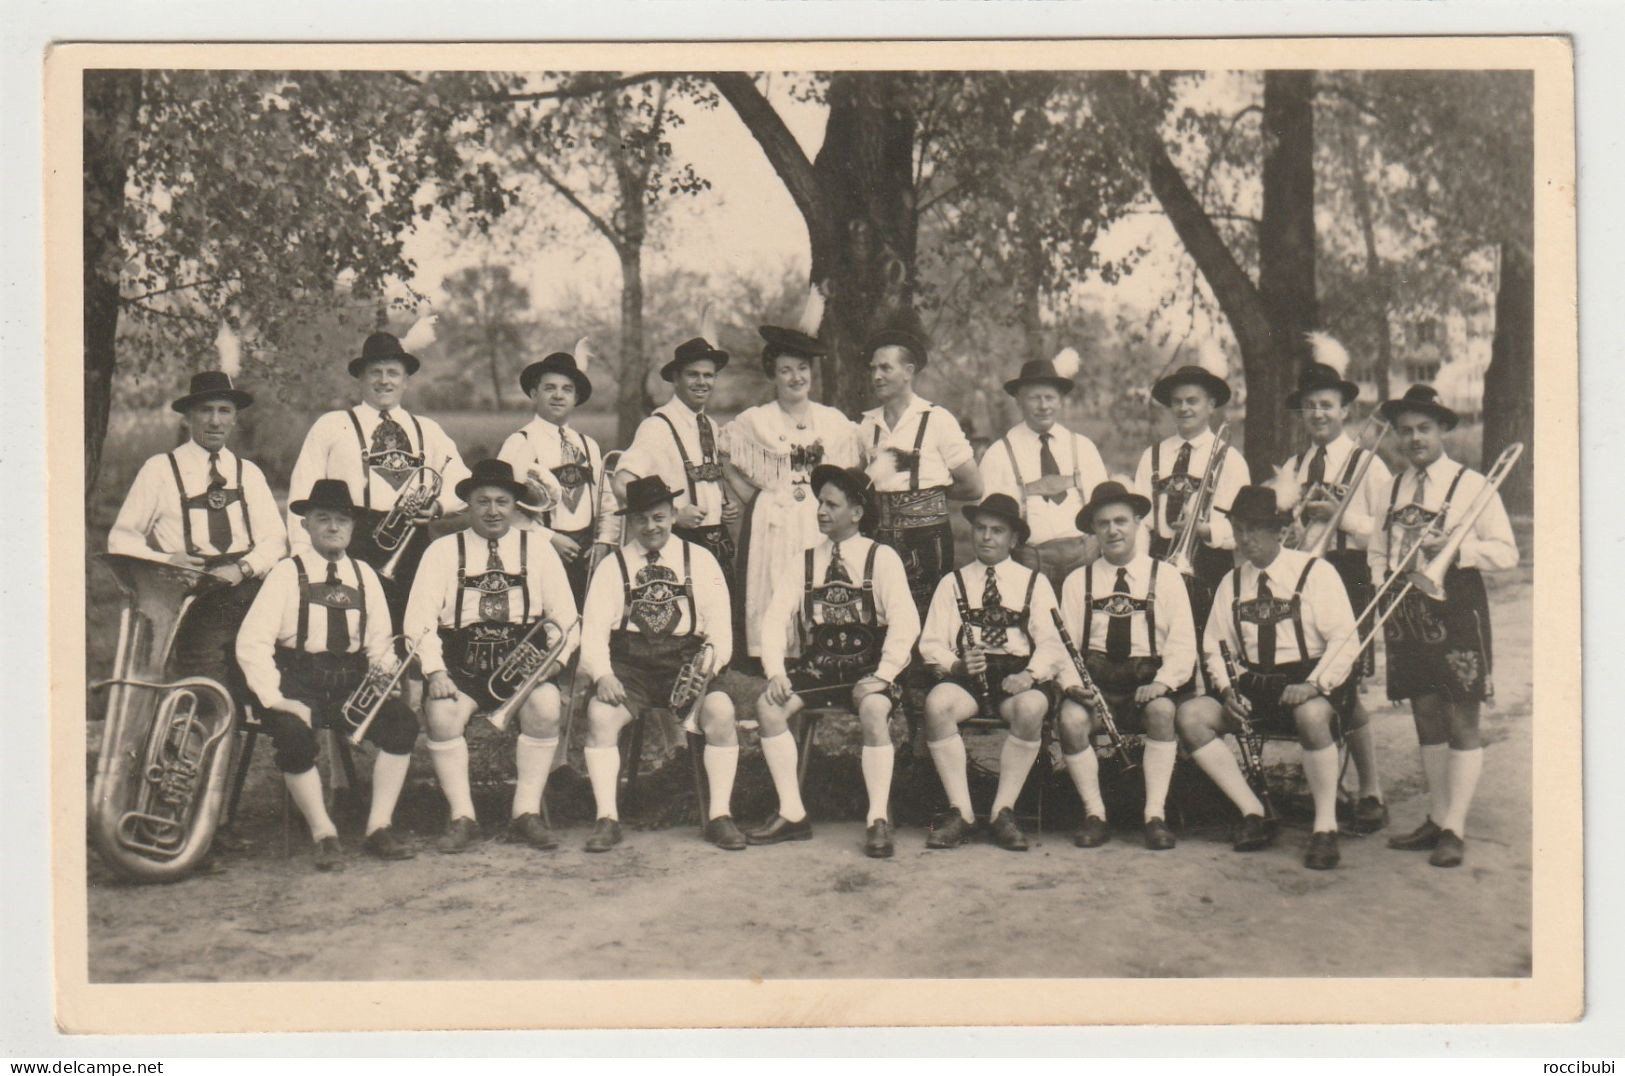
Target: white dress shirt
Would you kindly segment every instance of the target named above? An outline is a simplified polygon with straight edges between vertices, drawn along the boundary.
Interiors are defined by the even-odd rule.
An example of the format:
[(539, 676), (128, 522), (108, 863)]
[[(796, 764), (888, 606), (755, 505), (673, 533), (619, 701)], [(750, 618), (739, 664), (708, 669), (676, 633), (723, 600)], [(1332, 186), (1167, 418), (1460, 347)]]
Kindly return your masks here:
[[(907, 664), (921, 627), (901, 559), (894, 549), (856, 534), (840, 542), (840, 556), (854, 587), (862, 587), (864, 568), (872, 546), (876, 551), (871, 583), (877, 623), (887, 628), (875, 676), (892, 683)], [(799, 652), (805, 581), (805, 555), (794, 565), (780, 564), (763, 622), (761, 660), (767, 678), (786, 675), (786, 651)], [(823, 586), (835, 546), (826, 536), (812, 548), (814, 586)]]
[[(1202, 640), (1203, 656), (1210, 686), (1220, 694), (1231, 684), (1217, 644), (1226, 642), (1239, 667), (1258, 661), (1257, 625), (1243, 620), (1238, 638), (1233, 610), (1238, 587), (1243, 602), (1256, 599), (1260, 574), (1268, 575), (1272, 598), (1290, 600), (1310, 558), (1305, 552), (1282, 548), (1263, 573), (1249, 560), (1227, 574), (1218, 586)], [(1330, 645), (1336, 645), (1355, 630), (1355, 616), (1337, 570), (1322, 558), (1315, 558), (1315, 564), (1304, 584), (1300, 604), (1307, 654), (1299, 653), (1296, 631), (1290, 618), (1276, 622), (1275, 662), (1277, 666), (1301, 659), (1319, 659)], [(1345, 681), (1360, 651), (1351, 642), (1316, 682), (1323, 692), (1334, 689)]]
[[(716, 560), (705, 547), (672, 536), (654, 555), (647, 552), (641, 543), (635, 540), (621, 549), (631, 583), (636, 586), (639, 570), (653, 562), (669, 568), (681, 584), (683, 577), (683, 546), (688, 546), (691, 591), (697, 623), (690, 620), (688, 599), (678, 598), (679, 617), (673, 635), (703, 634), (715, 648), (716, 668), (722, 669), (732, 657), (732, 619), (727, 582)], [(580, 671), (591, 683), (612, 672), (609, 651), (610, 632), (622, 629), (625, 607), (623, 579), (614, 554), (605, 556), (593, 573), (585, 600)], [(635, 633), (640, 631), (634, 620), (623, 629)]]
[[(298, 641), (298, 621), (301, 596), (295, 560), (304, 565), (308, 582), (326, 582), (329, 561), (311, 549), (277, 563), (271, 570), (245, 616), (236, 639), (235, 652), (247, 684), (263, 705), (272, 710), (285, 709), (286, 698), (281, 694), (281, 677), (274, 658), (276, 648), (296, 649)], [(343, 554), (336, 563), (337, 581), (361, 592), (365, 607), (365, 638), (361, 637), (363, 620), (360, 607), (344, 611), (350, 640), (344, 654), (364, 650), (370, 663), (378, 664), (392, 658), (391, 618), (382, 586), (372, 566)], [(308, 613), (304, 652), (327, 653), (328, 607), (312, 604)]]
[[(370, 450), (373, 434), (383, 415), (365, 401), (349, 409), (325, 413), (317, 419), (306, 436), (289, 481), (289, 503), (306, 498), (317, 478), (335, 478), (345, 481), (356, 505), (386, 512), (394, 503), (398, 491), (383, 477), (374, 471), (363, 472), (363, 455)], [(438, 501), (447, 513), (460, 509), (463, 503), (455, 496), (454, 487), (470, 474), (455, 444), (435, 420), (409, 414), (404, 408), (393, 408), (389, 413), (403, 429), (414, 453), (423, 453), (426, 465), (441, 474), (443, 484)], [(301, 518), (289, 512), (287, 531), (294, 553), (309, 548), (309, 539)], [(360, 423), (362, 438), (358, 443), (352, 412)], [(419, 444), (418, 427), (421, 426), (423, 444)]]
[[(1442, 454), (1428, 468), (1421, 499), (1417, 501), (1418, 471), (1409, 467), (1376, 491), (1382, 508), (1367, 556), (1375, 579), (1383, 580), (1402, 558), (1410, 541), (1402, 538), (1404, 530), (1396, 525), (1389, 531), (1381, 526), (1391, 502), (1396, 510), (1417, 502), (1428, 511), (1437, 511), (1463, 465)], [(1497, 491), (1462, 543), (1456, 563), (1459, 567), (1503, 571), (1518, 565), (1519, 553), (1508, 515)], [(1459, 523), (1471, 503), (1488, 482), (1481, 473), (1467, 468), (1456, 488), (1444, 526), (1446, 534)], [(1393, 495), (1393, 482), (1398, 484), (1397, 499)]]
[[(1374, 533), (1380, 526), (1386, 506), (1382, 499), (1392, 475), (1379, 456), (1371, 461), (1359, 488), (1354, 494), (1339, 521), (1339, 538), (1328, 547), (1367, 550)], [(1327, 444), (1324, 481), (1329, 484), (1342, 484), (1351, 454), (1356, 448), (1354, 441), (1341, 431), (1338, 436)], [(1301, 487), (1300, 508), (1308, 500), (1307, 472), (1318, 445), (1288, 460), (1282, 470), (1282, 479)], [(1312, 522), (1306, 529), (1303, 546), (1312, 545), (1318, 538), (1323, 525)], [(1356, 468), (1365, 460), (1363, 454)]]
[[(463, 595), (461, 623), (457, 616), (458, 579), (458, 538), (462, 537), (465, 551), (464, 578), (479, 575), (489, 570), (489, 541), (470, 529), (436, 539), (425, 552), (413, 582), (403, 620), (407, 641), (422, 640), (417, 656), (424, 677), (446, 669), (438, 628), (462, 628), (481, 620), (479, 595), (471, 589)], [(497, 542), (503, 572), (513, 575), (521, 574), (521, 542), (525, 542), (524, 573), (530, 623), (545, 617), (566, 628), (577, 616), (576, 606), (561, 559), (543, 536), (511, 526)], [(508, 623), (524, 623), (526, 599), (515, 591), (508, 596)]]
[[(169, 452), (150, 457), (139, 470), (108, 536), (108, 552), (159, 560), (186, 551), (181, 491), (177, 488)], [(233, 538), (228, 549), (215, 549), (209, 540), (208, 511), (197, 507), (189, 511), (191, 539), (200, 555), (246, 552), (241, 561), (258, 576), (263, 576), (286, 554), (287, 538), (275, 501), (261, 470), (250, 461), (241, 460), (241, 497), (225, 507)], [(191, 439), (173, 451), (188, 498), (207, 491), (209, 482), (209, 453)], [(238, 488), (238, 457), (225, 448), (218, 453), (217, 467), (228, 489)], [(251, 528), (254, 543), (248, 542)]]
[[(1126, 563), (1128, 591), (1132, 598), (1145, 600), (1154, 570), (1157, 584), (1153, 608), (1156, 637), (1156, 654), (1161, 663), (1155, 680), (1176, 691), (1194, 676), (1197, 653), (1196, 634), (1186, 586), (1180, 573), (1141, 552)], [(1118, 568), (1103, 557), (1090, 565), (1073, 570), (1064, 582), (1060, 602), (1061, 613), (1070, 635), (1085, 656), (1090, 651), (1105, 652), (1111, 618), (1098, 611), (1089, 619), (1089, 638), (1082, 638), (1085, 608), (1086, 584), (1092, 583), (1092, 594), (1095, 601), (1114, 593)], [(1130, 658), (1149, 658), (1152, 652), (1146, 615), (1130, 616)], [(1061, 681), (1067, 687), (1082, 686), (1075, 668), (1068, 659), (1062, 668)]]
[(563, 439), (568, 439), (583, 456), (592, 475), (592, 485), (582, 487), (578, 503), (572, 508), (561, 499), (549, 514), (550, 523), (544, 524), (540, 515), (534, 516), (521, 510), (515, 517), (515, 524), (529, 529), (574, 532), (591, 527), (604, 479), (602, 454), (595, 439), (568, 427), (561, 427), (538, 416), (505, 440), (497, 457), (511, 465), (518, 480), (524, 482), (532, 470), (545, 474), (564, 463)]
[[(1165, 539), (1173, 539), (1177, 520), (1168, 520), (1166, 499), (1155, 495), (1153, 490), (1152, 449), (1147, 449), (1142, 455), (1136, 472), (1134, 490), (1153, 501), (1154, 510), (1143, 525), (1149, 534), (1155, 520), (1156, 534)], [(1217, 477), (1212, 504), (1227, 509), (1239, 490), (1250, 482), (1250, 472), (1245, 460), (1234, 447), (1229, 447)], [(1198, 483), (1206, 470), (1215, 439), (1212, 430), (1204, 430), (1189, 442), (1192, 448), (1187, 472)], [(1205, 544), (1217, 549), (1234, 549), (1234, 537), (1230, 522), (1224, 513), (1215, 512), (1210, 515), (1210, 536)], [(1184, 439), (1176, 435), (1163, 440), (1159, 445), (1158, 476), (1164, 480), (1171, 475)]]
[[(928, 608), (918, 647), (922, 658), (929, 663), (948, 670), (960, 656), (958, 646), (961, 621), (954, 578), (956, 572), (963, 581), (967, 605), (972, 610), (981, 609), (988, 565), (975, 561), (940, 579)], [(1069, 660), (1055, 630), (1052, 611), (1056, 609), (1056, 598), (1047, 578), (1038, 573), (1024, 632), (1013, 626), (1007, 632), (1004, 646), (986, 645), (979, 629), (972, 628), (973, 641), (989, 653), (1031, 657), (1026, 668), (1038, 682), (1055, 678)], [(993, 566), (1003, 606), (1019, 610), (1035, 572), (1008, 558)]]
[[(675, 396), (639, 424), (631, 444), (620, 457), (617, 469), (639, 477), (660, 476), (668, 488), (678, 492), (673, 505), (679, 509), (690, 504), (690, 486), (681, 455), (673, 441), (673, 426), (691, 465), (698, 467), (704, 464), (698, 423), (703, 415), (688, 407), (679, 397)], [(700, 481), (695, 484), (694, 503), (704, 514), (700, 527), (720, 524), (724, 497), (721, 479), (714, 481)], [(708, 414), (703, 419), (710, 424), (717, 453), (715, 462), (721, 463), (721, 429)]]
[[(867, 470), (877, 492), (903, 492), (911, 488), (926, 489), (949, 487), (953, 484), (952, 471), (974, 459), (973, 450), (952, 413), (916, 395), (903, 410), (895, 427), (887, 427), (884, 406), (863, 413), (859, 429), (860, 443), (868, 461)], [(890, 448), (904, 453), (913, 451), (919, 425), (930, 414), (920, 452), (917, 486), (911, 487), (909, 470), (898, 466)]]
[(1075, 519), (1095, 487), (1108, 478), (1107, 470), (1093, 441), (1056, 423), (1048, 430), (1050, 450), (1061, 475), (1070, 481), (1061, 501), (1056, 504), (1039, 493), (1028, 494), (1023, 486), (1041, 479), (1042, 436), (1024, 422), (1010, 429), (1000, 441), (988, 446), (979, 466), (984, 496), (1003, 492), (1021, 504), (1031, 531), (1030, 542), (1039, 543), (1058, 538), (1080, 536)]

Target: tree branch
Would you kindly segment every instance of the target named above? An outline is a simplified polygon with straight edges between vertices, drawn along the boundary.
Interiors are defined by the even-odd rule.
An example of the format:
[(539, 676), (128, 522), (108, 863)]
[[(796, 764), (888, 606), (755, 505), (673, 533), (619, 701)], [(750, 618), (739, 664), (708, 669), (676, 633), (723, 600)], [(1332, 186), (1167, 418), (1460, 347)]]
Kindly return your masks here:
[(207, 326), (215, 323), (209, 319), (201, 316), (172, 311), (168, 311), (149, 306), (137, 300), (124, 300), (127, 304), (146, 313), (174, 320), (186, 321)]
[(618, 253), (623, 245), (623, 239), (614, 227), (577, 196), (574, 192), (552, 173), (540, 159), (533, 149), (528, 149), (527, 155), (538, 174), (549, 184), (573, 207), (583, 214), (592, 225), (605, 236)]
[(121, 302), (138, 302), (152, 297), (193, 288), (206, 286), (240, 279), (239, 274), (230, 274), (225, 276), (195, 281), (185, 284), (164, 287), (131, 296), (121, 296)]
[(816, 171), (780, 115), (756, 86), (751, 76), (741, 72), (722, 72), (709, 75), (722, 96), (727, 99), (757, 142), (788, 191), (807, 224), (814, 251), (822, 249), (832, 238), (833, 227)]
[(627, 87), (662, 77), (662, 73), (653, 72), (631, 75), (595, 83), (587, 83), (545, 91), (491, 94), (484, 96), (481, 100), (507, 102), (530, 102), (567, 99), (593, 95)]

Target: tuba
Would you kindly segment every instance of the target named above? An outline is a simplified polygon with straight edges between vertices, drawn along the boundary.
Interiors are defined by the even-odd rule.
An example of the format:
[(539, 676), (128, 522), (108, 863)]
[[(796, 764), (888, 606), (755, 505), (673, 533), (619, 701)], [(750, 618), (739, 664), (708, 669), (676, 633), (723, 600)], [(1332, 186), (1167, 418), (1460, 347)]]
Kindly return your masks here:
[(230, 741), (236, 706), (223, 685), (199, 675), (166, 682), (166, 669), (179, 622), (195, 596), (222, 584), (204, 573), (167, 562), (109, 553), (102, 556), (126, 596), (111, 677), (91, 685), (91, 690), (108, 689), (105, 726), (91, 793), (90, 836), (100, 855), (119, 872), (137, 881), (171, 881), (183, 877), (206, 855), (220, 818), (233, 754)]
[[(354, 745), (361, 743), (385, 701), (395, 694), (422, 642), (421, 638), (414, 641), (400, 660), (370, 665), (365, 675), (341, 707), (341, 716), (351, 728), (349, 742)], [(398, 644), (405, 639), (405, 635), (395, 635), (390, 640), (390, 652), (394, 653)]]
[(394, 551), (378, 573), (382, 578), (392, 580), (401, 558), (409, 544), (408, 540), (417, 526), (413, 518), (438, 501), (443, 485), (442, 474), (426, 465), (420, 465), (409, 474), (400, 488), (395, 503), (374, 528), (372, 536), (379, 550)]
[[(536, 688), (561, 667), (560, 659), (573, 636), (579, 636), (581, 621), (578, 616), (563, 630), (554, 620), (539, 619), (510, 651), (489, 677), (487, 687), (492, 697), (501, 700), (500, 705), (488, 715), (489, 722), (498, 730), (504, 729), (516, 711)], [(547, 645), (544, 651), (538, 643)]]
[(1186, 501), (1176, 535), (1163, 560), (1187, 578), (1197, 574), (1192, 559), (1197, 543), (1196, 528), (1198, 523), (1206, 520), (1210, 515), (1217, 484), (1229, 447), (1229, 428), (1227, 423), (1221, 425), (1215, 436), (1201, 482), (1195, 494)]
[[(1361, 487), (1373, 460), (1377, 458), (1377, 450), (1392, 425), (1378, 413), (1373, 413), (1362, 429), (1356, 443), (1366, 449), (1367, 454), (1360, 462), (1348, 483), (1341, 491), (1330, 518), (1322, 523), (1306, 525), (1298, 546), (1312, 557), (1323, 557), (1339, 529), (1341, 519)], [(1311, 527), (1319, 527), (1312, 540), (1309, 536)], [(1372, 436), (1367, 432), (1373, 430), (1376, 434)], [(1369, 436), (1370, 444), (1365, 445)]]

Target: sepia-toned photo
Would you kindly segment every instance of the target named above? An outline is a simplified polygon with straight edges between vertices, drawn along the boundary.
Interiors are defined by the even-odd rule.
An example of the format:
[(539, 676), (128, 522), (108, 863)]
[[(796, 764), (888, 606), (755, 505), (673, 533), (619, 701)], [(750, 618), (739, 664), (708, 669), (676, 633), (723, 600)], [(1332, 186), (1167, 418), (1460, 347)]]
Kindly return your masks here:
[(53, 664), (59, 1001), (71, 1030), (576, 1026), (1571, 1019), (1581, 1012), (1572, 55), (1557, 39), (864, 46), (66, 47), (53, 55), (52, 415), (57, 636), (75, 664)]

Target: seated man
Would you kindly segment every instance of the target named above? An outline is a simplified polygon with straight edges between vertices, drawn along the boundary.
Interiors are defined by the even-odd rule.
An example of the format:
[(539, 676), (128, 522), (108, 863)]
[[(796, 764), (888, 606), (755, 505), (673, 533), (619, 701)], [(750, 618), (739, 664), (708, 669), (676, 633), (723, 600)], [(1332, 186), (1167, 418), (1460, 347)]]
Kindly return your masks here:
[[(1228, 511), (1242, 562), (1220, 582), (1201, 645), (1209, 683), (1218, 696), (1200, 695), (1179, 705), (1176, 718), (1180, 736), (1189, 754), (1243, 813), (1233, 846), (1241, 852), (1267, 846), (1275, 837), (1262, 805), (1242, 775), (1236, 760), (1220, 737), (1252, 721), (1269, 730), (1295, 735), (1302, 747), (1302, 762), (1316, 812), (1304, 864), (1311, 869), (1332, 869), (1338, 862), (1336, 803), (1340, 767), (1334, 732), (1338, 712), (1347, 712), (1350, 673), (1358, 648), (1344, 644), (1355, 630), (1354, 615), (1337, 571), (1325, 561), (1280, 545), (1292, 517), (1279, 506), (1273, 489), (1246, 485)], [(1240, 662), (1237, 676), (1231, 675), (1232, 658)], [(1282, 622), (1290, 623), (1290, 631), (1279, 631)]]
[[(465, 727), (476, 712), (490, 713), (503, 701), (490, 693), (490, 676), (539, 620), (549, 620), (566, 630), (578, 614), (562, 562), (544, 536), (512, 526), (516, 502), (527, 491), (506, 462), (490, 459), (478, 462), (469, 477), (458, 483), (455, 495), (469, 507), (470, 528), (435, 540), (424, 554), (407, 603), (404, 627), (408, 640), (422, 640), (417, 659), (426, 681), (424, 706), (431, 760), (450, 809), (450, 820), (438, 848), (445, 854), (465, 851), (479, 834), (470, 790)], [(520, 705), (516, 757), (517, 777), (508, 836), (544, 851), (558, 844), (539, 813), (558, 738), (561, 695), (553, 682), (543, 682)], [(560, 668), (569, 657), (568, 647), (560, 656)], [(540, 634), (531, 641), (545, 650)]]
[[(1136, 538), (1151, 501), (1110, 480), (1099, 485), (1076, 519), (1080, 530), (1097, 538), (1103, 558), (1071, 573), (1062, 587), (1061, 616), (1121, 733), (1144, 735), (1143, 771), (1145, 780), (1144, 843), (1152, 851), (1173, 848), (1176, 840), (1165, 821), (1165, 803), (1176, 759), (1175, 722), (1176, 698), (1192, 684), (1197, 653), (1196, 637), (1186, 589), (1178, 572), (1136, 550)], [(1058, 723), (1064, 758), (1086, 808), (1086, 818), (1074, 840), (1079, 847), (1097, 847), (1110, 839), (1092, 737), (1105, 731), (1101, 715), (1092, 712), (1075, 667), (1069, 661), (1060, 675), (1068, 696), (1061, 704)]]
[[(666, 707), (679, 674), (707, 643), (713, 648), (711, 669), (724, 669), (732, 654), (732, 633), (728, 586), (718, 562), (703, 545), (673, 537), (675, 493), (658, 474), (630, 479), (626, 487), (625, 520), (633, 541), (616, 549), (599, 564), (590, 582), (583, 621), (580, 673), (594, 684), (594, 696), (588, 707), (589, 733), (584, 755), (597, 807), (597, 824), (584, 849), (604, 853), (622, 842), (617, 802), (620, 764), (619, 731), (647, 709)], [(705, 738), (704, 766), (709, 782), (709, 816), (705, 828), (706, 839), (724, 850), (743, 850), (748, 843), (728, 812), (738, 760), (738, 745), (732, 700), (724, 691), (707, 689), (699, 702), (698, 722)]]
[[(1001, 752), (998, 789), (991, 809), (993, 838), (1000, 847), (1017, 852), (1029, 847), (1012, 810), (1041, 746), (1042, 725), (1060, 690), (1055, 680), (1066, 657), (1054, 625), (1055, 597), (1047, 578), (1011, 559), (1011, 551), (1030, 534), (1013, 497), (997, 493), (962, 510), (971, 524), (977, 563), (954, 571), (940, 581), (930, 603), (920, 641), (920, 654), (938, 678), (925, 699), (925, 728), (929, 749), (952, 809), (933, 825), (926, 847), (949, 849), (965, 842), (975, 822), (969, 793), (966, 750), (957, 726), (976, 715), (1001, 717), (1010, 727)], [(1020, 594), (1018, 608), (1005, 602)]]
[[(871, 519), (870, 481), (863, 471), (821, 464), (812, 471), (811, 486), (817, 501), (817, 526), (825, 538), (805, 553), (800, 576), (781, 571), (766, 610), (762, 631), (762, 660), (769, 684), (757, 704), (762, 750), (779, 796), (779, 811), (760, 828), (746, 835), (753, 845), (811, 838), (797, 780), (797, 748), (787, 721), (805, 706), (851, 706), (859, 719), (863, 738), (861, 763), (869, 800), (865, 854), (878, 859), (892, 856), (894, 849), (888, 811), (894, 754), (889, 727), (897, 678), (908, 662), (919, 631), (918, 617), (901, 559), (895, 550), (858, 533)], [(799, 645), (799, 656), (786, 663), (786, 646), (793, 638)]]
[[(325, 808), (318, 769), (316, 729), (331, 727), (348, 736), (352, 727), (339, 716), (345, 701), (368, 673), (370, 664), (389, 665), (396, 660), (385, 593), (373, 567), (348, 555), (357, 512), (345, 482), (332, 479), (316, 480), (308, 497), (291, 503), (290, 510), (302, 520), (311, 542), (305, 550), (277, 563), (268, 573), (237, 634), (234, 652), (248, 685), (264, 708), (260, 717), (277, 749), (275, 759), (294, 803), (307, 822), (315, 844), (315, 869), (328, 871), (342, 868), (342, 855), (336, 829)], [(416, 717), (402, 699), (395, 695), (382, 702), (364, 737), (379, 748), (373, 771), (370, 809), (363, 848), (384, 860), (408, 859), (415, 854), (392, 830), (392, 815), (406, 777), (418, 730)]]

